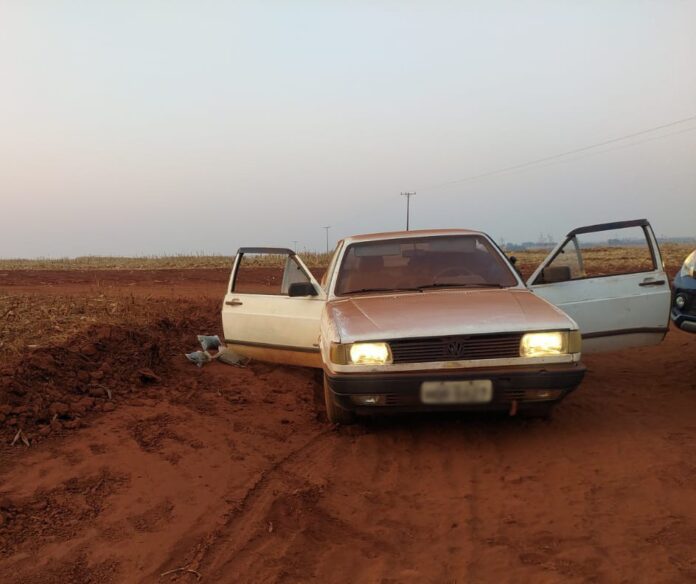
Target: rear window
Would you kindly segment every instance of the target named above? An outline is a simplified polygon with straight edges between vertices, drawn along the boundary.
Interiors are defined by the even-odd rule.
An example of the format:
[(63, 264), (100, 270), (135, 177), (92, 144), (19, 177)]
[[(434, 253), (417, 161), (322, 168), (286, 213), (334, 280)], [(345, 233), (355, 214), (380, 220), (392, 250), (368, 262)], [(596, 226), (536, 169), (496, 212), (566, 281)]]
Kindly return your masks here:
[(347, 249), (338, 274), (335, 294), (342, 295), (362, 292), (417, 289), (425, 287), (505, 287), (516, 286), (518, 282), (508, 263), (485, 237), (476, 235), (440, 236), (405, 238), (351, 244)]

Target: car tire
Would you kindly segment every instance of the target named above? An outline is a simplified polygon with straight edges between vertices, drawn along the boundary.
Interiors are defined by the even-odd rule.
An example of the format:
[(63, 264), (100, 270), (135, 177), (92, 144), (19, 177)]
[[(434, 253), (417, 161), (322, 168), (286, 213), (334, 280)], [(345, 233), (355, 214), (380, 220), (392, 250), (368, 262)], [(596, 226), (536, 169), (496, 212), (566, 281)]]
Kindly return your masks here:
[(332, 393), (329, 387), (327, 376), (324, 374), (323, 379), (324, 397), (326, 413), (328, 421), (334, 424), (349, 425), (355, 423), (356, 417), (354, 413), (341, 407), (335, 403)]
[(542, 419), (547, 420), (551, 418), (553, 412), (554, 404), (535, 404), (520, 408), (518, 415), (523, 418), (530, 419)]

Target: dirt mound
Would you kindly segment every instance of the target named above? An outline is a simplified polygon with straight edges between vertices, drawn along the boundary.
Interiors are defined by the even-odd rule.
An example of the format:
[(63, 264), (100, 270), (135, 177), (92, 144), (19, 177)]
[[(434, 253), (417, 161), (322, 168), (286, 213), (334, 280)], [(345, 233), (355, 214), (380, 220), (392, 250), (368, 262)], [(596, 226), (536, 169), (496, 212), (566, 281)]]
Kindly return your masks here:
[(118, 403), (136, 395), (152, 399), (158, 397), (157, 389), (162, 379), (167, 377), (167, 363), (192, 344), (194, 333), (212, 331), (215, 325), (210, 321), (214, 314), (196, 319), (183, 318), (177, 321), (167, 318), (137, 329), (115, 325), (91, 326), (63, 346), (30, 349), (18, 364), (0, 369), (0, 433), (2, 437), (30, 443), (50, 434), (83, 426), (89, 413), (112, 411)]

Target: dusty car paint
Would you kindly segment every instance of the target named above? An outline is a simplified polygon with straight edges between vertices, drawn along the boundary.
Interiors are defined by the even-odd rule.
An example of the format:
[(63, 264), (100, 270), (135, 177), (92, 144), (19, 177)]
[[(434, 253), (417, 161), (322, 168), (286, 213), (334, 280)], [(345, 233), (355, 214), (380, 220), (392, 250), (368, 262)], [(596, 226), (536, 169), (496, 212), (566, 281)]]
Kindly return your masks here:
[(470, 290), (462, 289), (432, 290), (424, 292), (362, 296), (333, 300), (328, 303), (329, 318), (335, 322), (341, 342), (394, 339), (403, 337), (466, 334), (483, 334), (503, 331), (512, 332), (534, 330), (577, 329), (575, 323), (555, 307), (526, 290), (527, 289), (488, 289)]

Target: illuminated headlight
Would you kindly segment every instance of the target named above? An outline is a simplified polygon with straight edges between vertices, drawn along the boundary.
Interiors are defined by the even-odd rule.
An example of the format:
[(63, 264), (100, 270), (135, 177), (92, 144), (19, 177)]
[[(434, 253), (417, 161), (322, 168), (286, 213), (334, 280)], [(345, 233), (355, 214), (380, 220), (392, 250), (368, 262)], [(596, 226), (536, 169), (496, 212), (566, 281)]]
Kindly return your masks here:
[(349, 350), (349, 361), (354, 364), (377, 365), (385, 364), (391, 361), (391, 357), (389, 347), (386, 343), (354, 343)]
[(675, 304), (680, 310), (683, 309), (686, 304), (686, 297), (680, 294), (676, 296), (675, 300)]
[(550, 332), (528, 333), (523, 336), (520, 345), (520, 355), (523, 357), (548, 357), (580, 352), (581, 338), (579, 331), (558, 331), (556, 332)]
[(332, 346), (331, 355), (331, 359), (334, 363), (341, 364), (368, 365), (380, 365), (387, 364), (392, 362), (392, 355), (388, 344), (383, 342), (360, 342), (351, 344), (336, 344)]

